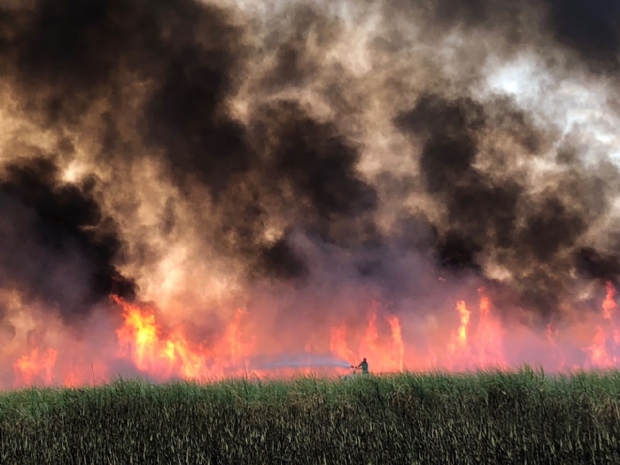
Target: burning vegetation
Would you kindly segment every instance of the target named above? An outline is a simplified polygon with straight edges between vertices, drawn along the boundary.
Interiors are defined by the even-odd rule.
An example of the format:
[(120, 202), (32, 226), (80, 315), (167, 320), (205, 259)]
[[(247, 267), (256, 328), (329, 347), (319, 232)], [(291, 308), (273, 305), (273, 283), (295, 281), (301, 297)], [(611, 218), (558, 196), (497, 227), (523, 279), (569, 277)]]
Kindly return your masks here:
[(557, 0), (511, 2), (469, 1), (343, 3), (336, 9), (317, 2), (288, 2), (260, 9), (261, 2), (166, 0), (145, 3), (132, 0), (36, 0), (26, 2), (0, 1), (0, 381), (0, 386), (100, 384), (120, 375), (158, 380), (289, 376), (313, 372), (335, 377), (366, 357), (373, 372), (515, 368), (527, 362), (552, 371), (618, 367), (620, 332), (616, 299), (620, 262), (617, 203), (620, 182), (616, 134), (620, 8), (613, 3)]

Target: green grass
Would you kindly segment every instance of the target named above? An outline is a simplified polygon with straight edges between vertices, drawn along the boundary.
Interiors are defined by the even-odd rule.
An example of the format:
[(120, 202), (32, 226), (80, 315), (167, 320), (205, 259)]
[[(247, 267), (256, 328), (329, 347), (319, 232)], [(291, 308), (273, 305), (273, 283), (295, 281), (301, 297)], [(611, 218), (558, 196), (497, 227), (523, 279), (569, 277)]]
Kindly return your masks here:
[(304, 378), (287, 382), (232, 381), (203, 385), (187, 382), (156, 386), (138, 381), (118, 381), (104, 387), (75, 389), (28, 389), (0, 394), (0, 464), (9, 464), (289, 464), (493, 464), (620, 464), (620, 373), (584, 373), (554, 378), (526, 368), (517, 373), (485, 372), (463, 375), (434, 374), (367, 377), (344, 381)]

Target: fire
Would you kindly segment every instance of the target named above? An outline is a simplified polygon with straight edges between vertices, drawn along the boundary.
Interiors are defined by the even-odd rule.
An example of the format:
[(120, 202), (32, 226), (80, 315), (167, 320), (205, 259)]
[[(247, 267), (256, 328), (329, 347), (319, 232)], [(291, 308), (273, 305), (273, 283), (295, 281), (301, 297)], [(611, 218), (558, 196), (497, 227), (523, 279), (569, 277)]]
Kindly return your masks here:
[(602, 326), (597, 326), (592, 345), (587, 350), (590, 355), (590, 361), (589, 365), (592, 367), (601, 368), (608, 368), (613, 365), (614, 361), (609, 355), (606, 348), (607, 342), (607, 338), (604, 330)]
[(355, 344), (354, 337), (348, 340), (348, 327), (344, 324), (331, 329), (330, 350), (333, 355), (344, 360), (354, 360), (358, 361), (364, 358), (372, 359), (379, 370), (396, 371), (403, 371), (405, 349), (402, 336), (400, 320), (396, 315), (386, 315), (384, 320), (390, 330), (390, 342), (388, 347), (381, 343), (380, 338), (379, 323), (377, 317), (380, 305), (376, 302), (372, 302), (367, 321), (365, 330), (361, 338), (357, 351), (351, 349), (349, 344)]
[(604, 311), (603, 316), (606, 320), (610, 320), (617, 309), (617, 305), (615, 301), (616, 291), (611, 282), (606, 282), (606, 291), (607, 289), (606, 297), (603, 303), (603, 309)]
[(595, 332), (590, 346), (585, 349), (589, 356), (586, 367), (591, 368), (607, 369), (618, 365), (620, 361), (617, 355), (618, 347), (620, 340), (620, 328), (616, 327), (615, 318), (614, 318), (617, 311), (617, 304), (615, 301), (616, 291), (612, 283), (606, 282), (606, 297), (602, 304), (603, 312), (601, 321), (595, 327)]
[(240, 322), (245, 313), (240, 309), (236, 312), (232, 322), (228, 325), (222, 339), (211, 347), (190, 342), (181, 326), (174, 328), (167, 333), (156, 323), (155, 314), (150, 310), (114, 298), (115, 302), (123, 307), (124, 325), (116, 331), (121, 347), (121, 355), (129, 357), (138, 369), (160, 379), (166, 379), (175, 375), (190, 379), (211, 378), (215, 376), (223, 376), (227, 370), (238, 368), (239, 361), (248, 354), (246, 345), (241, 341)]
[(378, 303), (373, 301), (372, 304), (368, 319), (368, 322), (365, 334), (363, 340), (361, 348), (362, 351), (366, 351), (370, 353), (375, 353), (377, 350), (377, 344), (378, 334), (376, 322), (377, 318), (377, 311)]
[(475, 344), (478, 354), (479, 365), (486, 366), (494, 365), (505, 369), (506, 364), (504, 359), (502, 343), (503, 337), (503, 330), (500, 322), (491, 312), (491, 303), (489, 298), (484, 294), (484, 290), (480, 288), (480, 319), (477, 331)]
[(463, 356), (467, 348), (467, 334), (471, 312), (468, 310), (465, 301), (459, 300), (456, 305), (456, 309), (459, 315), (460, 320), (460, 324), (451, 341), (448, 346), (449, 359), (448, 366), (449, 368), (453, 368), (455, 363), (455, 357)]
[(469, 323), (471, 312), (468, 310), (464, 301), (458, 301), (456, 308), (459, 314), (460, 318), (460, 325), (458, 329), (457, 336), (458, 345), (462, 347), (467, 344), (467, 331)]
[(354, 356), (353, 352), (349, 349), (346, 341), (347, 337), (347, 326), (343, 324), (337, 327), (332, 330), (331, 335), (330, 349), (331, 353), (340, 358), (346, 360), (352, 360)]
[(449, 368), (481, 368), (492, 367), (507, 368), (503, 352), (503, 330), (500, 320), (495, 317), (491, 310), (491, 301), (484, 293), (484, 289), (479, 289), (480, 298), (478, 315), (478, 323), (474, 332), (470, 335), (470, 326), (472, 313), (467, 307), (465, 301), (458, 301), (456, 307), (460, 320), (460, 324), (448, 346)]
[[(147, 365), (151, 359), (159, 341), (158, 329), (155, 322), (155, 315), (147, 313), (136, 307), (125, 305), (120, 299), (114, 298), (117, 303), (124, 306), (124, 315), (125, 324), (117, 332), (120, 341), (124, 341), (128, 344), (133, 344), (134, 360), (138, 368), (146, 371), (149, 367)], [(163, 347), (163, 355), (170, 359), (169, 347)]]
[(58, 352), (54, 349), (50, 348), (40, 354), (38, 348), (34, 348), (29, 355), (25, 355), (16, 360), (14, 364), (14, 369), (17, 374), (15, 385), (32, 385), (36, 379), (42, 377), (44, 384), (52, 384), (52, 370), (57, 360)]
[[(506, 369), (516, 365), (508, 348), (526, 334), (552, 369), (561, 370), (579, 368), (613, 368), (619, 365), (620, 328), (617, 324), (616, 288), (607, 282), (605, 297), (598, 312), (589, 314), (580, 326), (562, 327), (551, 323), (538, 336), (530, 330), (509, 331), (486, 292), (480, 288), (478, 306), (470, 308), (465, 300), (457, 300), (452, 319), (411, 320), (406, 314), (394, 312), (376, 300), (370, 302), (362, 318), (338, 317), (309, 333), (292, 329), (303, 351), (302, 358), (290, 365), (256, 362), (263, 359), (278, 361), (279, 356), (295, 355), (289, 349), (290, 340), (283, 337), (287, 328), (269, 338), (260, 323), (260, 313), (238, 308), (219, 331), (191, 337), (183, 323), (167, 326), (163, 313), (148, 305), (128, 302), (113, 296), (110, 303), (121, 310), (121, 321), (110, 336), (109, 349), (88, 352), (88, 340), (65, 345), (61, 333), (47, 339), (37, 337), (37, 346), (13, 358), (13, 387), (37, 384), (75, 386), (109, 381), (117, 363), (130, 364), (141, 375), (163, 381), (173, 378), (203, 380), (242, 376), (264, 377), (314, 373), (317, 360), (337, 361), (325, 373), (339, 374), (347, 371), (348, 364), (355, 365), (363, 358), (367, 358), (372, 372), (396, 372), (405, 369), (416, 371), (434, 368), (453, 370), (465, 370), (494, 367)], [(575, 348), (584, 356), (580, 363), (574, 352), (567, 352), (567, 344), (575, 340), (585, 340), (585, 344)], [(423, 339), (425, 332), (430, 335), (427, 341)]]
[[(402, 371), (404, 366), (405, 352), (405, 345), (403, 340), (401, 324), (399, 317), (385, 312), (384, 318), (379, 322), (378, 317), (380, 306), (378, 302), (373, 301), (368, 312), (366, 327), (359, 343), (358, 351), (352, 350), (349, 346), (355, 344), (355, 337), (348, 338), (348, 327), (344, 324), (331, 329), (330, 350), (333, 355), (344, 360), (354, 360), (358, 361), (364, 358), (372, 359), (378, 370), (385, 371)], [(386, 324), (385, 331), (380, 331), (380, 323)], [(389, 330), (389, 337), (386, 336)]]
[(402, 337), (401, 327), (399, 318), (395, 316), (388, 316), (387, 319), (390, 326), (393, 344), (392, 353), (392, 358), (398, 370), (399, 371), (403, 371), (404, 350), (404, 345)]

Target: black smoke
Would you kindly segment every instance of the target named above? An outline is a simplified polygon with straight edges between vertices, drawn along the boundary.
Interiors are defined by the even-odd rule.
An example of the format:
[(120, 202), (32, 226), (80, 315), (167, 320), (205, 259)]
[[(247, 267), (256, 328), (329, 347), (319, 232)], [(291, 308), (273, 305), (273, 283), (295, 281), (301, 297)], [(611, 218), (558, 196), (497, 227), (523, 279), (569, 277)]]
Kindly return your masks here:
[[(233, 24), (232, 12), (190, 0), (141, 3), (132, 0), (52, 1), (41, 0), (34, 8), (7, 12), (19, 25), (7, 41), (8, 56), (21, 94), (24, 109), (44, 126), (73, 131), (95, 104), (102, 104), (108, 109), (101, 113), (100, 150), (96, 162), (127, 172), (135, 159), (146, 156), (160, 158), (165, 164), (175, 185), (200, 209), (201, 200), (192, 196), (196, 183), (205, 187), (218, 212), (220, 227), (215, 238), (206, 239), (221, 252), (246, 262), (252, 273), (297, 278), (305, 274), (306, 266), (283, 236), (270, 242), (263, 239), (266, 221), (274, 209), (266, 210), (265, 204), (279, 202), (291, 209), (275, 208), (290, 223), (302, 220), (304, 227), (329, 241), (342, 240), (354, 227), (345, 232), (347, 220), (374, 207), (374, 190), (362, 180), (356, 171), (359, 152), (332, 123), (319, 123), (294, 102), (283, 102), (258, 114), (250, 128), (228, 115), (227, 100), (244, 74), (244, 29)], [(125, 140), (121, 106), (128, 86), (142, 83), (146, 89), (135, 128), (151, 153), (146, 155), (132, 151)], [(274, 134), (272, 140), (264, 140), (257, 127)], [(273, 196), (283, 200), (270, 201)]]
[[(291, 23), (276, 22), (264, 37), (256, 34), (256, 23), (236, 9), (189, 0), (37, 0), (21, 6), (7, 3), (0, 5), (0, 75), (13, 94), (21, 117), (59, 136), (89, 139), (88, 153), (79, 156), (68, 141), (58, 159), (59, 165), (84, 157), (98, 171), (111, 173), (108, 183), (62, 183), (56, 162), (37, 159), (3, 166), (3, 236), (6, 244), (1, 273), (4, 285), (18, 287), (24, 294), (56, 305), (66, 318), (82, 313), (112, 291), (132, 297), (136, 286), (115, 269), (123, 260), (123, 239), (110, 217), (108, 198), (125, 196), (141, 161), (157, 162), (167, 182), (179, 193), (178, 203), (168, 199), (160, 230), (171, 237), (178, 226), (175, 205), (186, 204), (205, 245), (245, 268), (247, 279), (304, 282), (312, 278), (311, 260), (293, 239), (300, 232), (314, 241), (349, 253), (362, 279), (386, 283), (396, 277), (390, 261), (381, 254), (397, 250), (429, 257), (440, 271), (449, 270), (457, 279), (468, 272), (493, 281), (489, 263), (510, 275), (502, 282), (528, 305), (547, 315), (558, 306), (558, 297), (576, 280), (613, 280), (617, 276), (620, 250), (601, 250), (586, 237), (590, 226), (609, 213), (614, 186), (598, 187), (601, 176), (580, 162), (569, 142), (562, 171), (538, 187), (522, 164), (541, 159), (556, 135), (507, 98), (482, 99), (466, 86), (480, 76), (468, 76), (454, 86), (446, 85), (447, 76), (417, 87), (398, 71), (382, 82), (396, 117), (381, 115), (411, 143), (401, 161), (412, 161), (419, 173), (386, 174), (386, 187), (360, 172), (360, 164), (367, 149), (355, 123), (375, 86), (354, 91), (356, 80), (341, 68), (323, 68), (323, 52), (339, 41), (339, 22), (317, 8), (291, 6)], [(617, 67), (620, 8), (608, 1), (561, 0), (501, 2), (483, 0), (423, 2), (401, 1), (386, 4), (384, 13), (395, 12), (402, 21), (420, 24), (432, 38), (462, 32), (464, 40), (498, 42), (499, 56), (537, 49), (553, 69), (557, 51), (570, 56), (566, 68), (612, 77)], [(380, 192), (401, 190), (388, 198), (397, 219), (390, 225), (378, 219), (387, 201)], [(393, 72), (374, 55), (368, 81)], [(411, 196), (430, 201), (424, 212), (411, 212), (406, 205)], [(235, 97), (246, 91), (253, 99), (243, 111), (233, 111)], [(320, 116), (313, 106), (317, 100), (334, 104)], [(410, 44), (393, 39), (391, 51), (404, 52)], [(116, 221), (132, 216), (129, 208), (114, 212)], [(329, 77), (325, 86), (313, 86), (324, 71)], [(470, 71), (466, 56), (454, 68)], [(385, 173), (401, 168), (386, 162)]]
[(549, 0), (545, 2), (549, 10), (548, 24), (556, 40), (568, 48), (576, 52), (581, 60), (587, 63), (590, 68), (597, 72), (613, 72), (617, 71), (620, 49), (620, 4), (612, 0), (596, 0), (592, 1), (582, 0)]
[[(357, 172), (356, 165), (360, 157), (358, 148), (342, 136), (336, 125), (315, 120), (294, 101), (280, 101), (271, 105), (260, 107), (253, 116), (252, 123), (244, 137), (251, 142), (251, 166), (246, 176), (238, 178), (237, 183), (222, 193), (219, 202), (222, 226), (215, 235), (214, 241), (226, 254), (241, 256), (246, 260), (254, 277), (272, 276), (277, 278), (298, 280), (307, 276), (309, 270), (302, 253), (295, 250), (289, 239), (292, 230), (297, 229), (324, 242), (346, 248), (356, 248), (375, 235), (370, 216), (377, 205), (376, 191)], [(264, 239), (270, 217), (278, 217), (286, 223), (285, 229), (275, 241)]]
[[(489, 171), (481, 169), (489, 152), (481, 147), (490, 126), (493, 134), (501, 134), (501, 127), (495, 127), (497, 120), (489, 118), (489, 113), (497, 113), (498, 108), (486, 108), (470, 99), (450, 99), (434, 94), (420, 96), (415, 107), (399, 116), (394, 122), (403, 132), (423, 143), (419, 157), (420, 179), (429, 195), (445, 209), (442, 221), (438, 223), (438, 236), (435, 255), (439, 266), (456, 271), (469, 270), (487, 278), (485, 266), (489, 259), (510, 272), (513, 286), (519, 291), (522, 306), (536, 308), (544, 315), (553, 313), (559, 303), (560, 296), (567, 294), (576, 276), (602, 281), (616, 281), (620, 249), (608, 255), (584, 245), (584, 236), (590, 225), (609, 213), (612, 198), (601, 192), (597, 196), (592, 181), (597, 178), (585, 166), (577, 166), (571, 176), (565, 175), (548, 188), (533, 194), (529, 178), (516, 175), (514, 171), (496, 169)], [(504, 115), (499, 120), (524, 121), (518, 110), (512, 109), (501, 102), (499, 109)], [(539, 145), (516, 138), (517, 145), (530, 152)], [(501, 158), (508, 161), (514, 155), (505, 151)], [(538, 156), (535, 151), (526, 156), (534, 158)], [(536, 127), (528, 127), (529, 132), (535, 131)]]
[(42, 303), (46, 308), (58, 311), (66, 323), (74, 323), (90, 313), (94, 306), (105, 301), (113, 293), (127, 299), (135, 299), (136, 285), (132, 280), (121, 275), (115, 263), (122, 255), (122, 242), (112, 220), (103, 216), (95, 197), (96, 180), (90, 179), (79, 185), (63, 183), (59, 178), (59, 170), (50, 158), (32, 158), (6, 165), (0, 175), (0, 244), (0, 281), (4, 289), (15, 289), (26, 301)]
[(514, 53), (531, 45), (536, 46), (540, 52), (544, 53), (558, 46), (572, 55), (576, 66), (584, 65), (594, 73), (615, 74), (619, 65), (620, 39), (620, 5), (613, 0), (518, 0), (514, 1), (474, 0), (439, 0), (435, 2), (422, 2), (414, 0), (403, 0), (391, 3), (393, 14), (402, 16), (404, 12), (426, 17), (429, 22), (429, 29), (440, 35), (450, 28), (464, 28), (469, 31), (485, 32), (501, 30), (500, 33), (510, 46), (504, 52)]

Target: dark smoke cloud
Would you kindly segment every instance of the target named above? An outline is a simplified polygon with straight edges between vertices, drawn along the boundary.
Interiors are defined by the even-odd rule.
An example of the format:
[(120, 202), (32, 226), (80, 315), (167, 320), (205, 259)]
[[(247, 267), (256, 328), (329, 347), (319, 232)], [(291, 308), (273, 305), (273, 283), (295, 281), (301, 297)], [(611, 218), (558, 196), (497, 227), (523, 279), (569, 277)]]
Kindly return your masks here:
[[(497, 2), (484, 1), (391, 2), (385, 8), (407, 24), (417, 23), (427, 32), (430, 49), (450, 32), (461, 31), (463, 43), (472, 40), (473, 53), (454, 65), (463, 80), (452, 85), (448, 76), (431, 76), (428, 82), (410, 84), (406, 71), (374, 68), (359, 82), (341, 67), (327, 68), (325, 51), (339, 42), (344, 29), (339, 22), (318, 8), (292, 6), (264, 35), (256, 34), (254, 23), (237, 10), (188, 0), (89, 0), (38, 0), (21, 7), (7, 2), (0, 7), (0, 72), (28, 120), (64, 139), (60, 165), (82, 160), (93, 173), (107, 174), (96, 196), (93, 182), (72, 185), (61, 182), (58, 170), (51, 161), (32, 161), (6, 166), (2, 187), (4, 217), (3, 234), (7, 242), (1, 271), (3, 280), (31, 297), (56, 304), (66, 318), (82, 313), (110, 291), (132, 296), (136, 287), (114, 268), (122, 259), (123, 237), (103, 212), (110, 210), (119, 224), (129, 222), (140, 201), (132, 197), (134, 184), (145, 182), (140, 171), (148, 162), (158, 163), (162, 178), (151, 181), (169, 184), (180, 197), (166, 199), (158, 231), (167, 240), (190, 222), (204, 245), (243, 266), (248, 278), (306, 282), (313, 277), (312, 257), (293, 239), (297, 233), (347, 252), (363, 283), (374, 280), (389, 288), (396, 279), (395, 257), (412, 253), (431, 259), (440, 271), (450, 270), (456, 279), (468, 272), (495, 281), (490, 264), (508, 271), (502, 284), (545, 316), (556, 309), (559, 298), (576, 279), (607, 280), (617, 277), (620, 251), (589, 241), (590, 227), (609, 213), (612, 197), (617, 191), (617, 171), (586, 167), (580, 160), (580, 148), (568, 139), (557, 160), (563, 167), (538, 187), (522, 164), (542, 159), (558, 140), (559, 129), (544, 126), (509, 98), (476, 96), (469, 75), (493, 43), (503, 58), (520, 51), (538, 49), (545, 60), (562, 53), (572, 57), (574, 68), (607, 73), (617, 68), (619, 7), (612, 3), (577, 0)], [(410, 145), (406, 157), (420, 174), (386, 161), (378, 180), (361, 173), (360, 164), (367, 149), (356, 122), (376, 88), (375, 78), (384, 80), (382, 93), (398, 115), (390, 128), (406, 136)], [(381, 63), (380, 53), (399, 53), (411, 46), (395, 32), (384, 49), (369, 47), (372, 64)], [(412, 197), (427, 199), (431, 204), (415, 213), (404, 205)], [(388, 201), (397, 218), (387, 227), (378, 220)], [(232, 109), (239, 94), (250, 100), (241, 117)], [(87, 153), (79, 156), (73, 142), (87, 139)], [(144, 245), (139, 254), (146, 264), (151, 253)], [(316, 95), (311, 105), (303, 91), (311, 88)], [(332, 105), (320, 116), (317, 102)], [(390, 122), (393, 115), (376, 114)], [(330, 77), (316, 86), (323, 73)], [(192, 221), (182, 222), (188, 210)]]
[[(34, 9), (22, 12), (25, 24), (13, 38), (14, 65), (27, 110), (40, 112), (46, 123), (65, 127), (79, 124), (81, 116), (102, 99), (110, 109), (102, 114), (100, 162), (127, 165), (132, 158), (143, 156), (130, 151), (123, 143), (123, 119), (119, 117), (120, 99), (129, 80), (142, 81), (148, 89), (138, 127), (145, 142), (165, 161), (177, 186), (190, 197), (196, 181), (207, 188), (212, 199), (218, 206), (223, 225), (215, 239), (221, 251), (248, 261), (251, 269), (280, 277), (301, 277), (305, 272), (303, 261), (287, 244), (285, 237), (266, 245), (261, 238), (268, 213), (264, 207), (272, 195), (290, 197), (288, 204), (298, 210), (288, 220), (302, 219), (304, 212), (311, 216), (304, 221), (310, 230), (331, 240), (345, 235), (334, 230), (361, 211), (373, 208), (373, 189), (360, 180), (355, 168), (360, 154), (341, 136), (337, 127), (319, 123), (294, 104), (283, 103), (267, 111), (257, 124), (272, 126), (263, 130), (275, 133), (272, 141), (255, 141), (245, 126), (227, 115), (226, 100), (234, 90), (235, 76), (243, 73), (243, 30), (233, 25), (230, 13), (219, 8), (191, 1), (143, 3), (127, 0), (81, 2), (65, 0), (61, 2), (41, 1)], [(271, 153), (268, 160), (255, 150), (255, 144), (269, 144), (259, 149)], [(240, 184), (249, 190), (245, 199), (239, 199)]]
[(267, 157), (265, 179), (273, 179), (279, 191), (277, 197), (284, 198), (289, 193), (299, 221), (306, 222), (306, 228), (330, 242), (344, 243), (356, 239), (349, 234), (358, 232), (363, 228), (356, 227), (346, 235), (340, 233), (339, 228), (346, 228), (364, 213), (374, 209), (377, 202), (375, 190), (363, 180), (356, 169), (360, 156), (357, 147), (341, 135), (336, 125), (317, 121), (293, 102), (280, 102), (270, 107), (262, 107), (257, 110), (255, 134), (267, 134), (269, 138), (259, 136), (260, 144), (258, 148)]
[(558, 42), (575, 51), (581, 60), (585, 61), (594, 71), (617, 71), (620, 48), (620, 4), (612, 0), (597, 0), (593, 1), (581, 0), (546, 0), (549, 11), (548, 24)]
[(422, 2), (414, 0), (402, 0), (397, 2), (390, 2), (393, 8), (393, 13), (402, 15), (403, 11), (412, 11), (426, 16), (431, 20), (429, 29), (437, 31), (436, 25), (452, 28), (464, 28), (470, 31), (495, 32), (499, 30), (510, 45), (504, 52), (511, 53), (518, 51), (523, 45), (536, 45), (540, 51), (551, 49), (550, 42), (560, 46), (574, 55), (578, 62), (586, 65), (590, 71), (612, 73), (618, 70), (620, 46), (620, 5), (615, 0), (546, 0), (540, 1), (530, 0), (502, 1), (486, 0), (441, 0), (433, 2)]
[(241, 254), (248, 259), (255, 275), (267, 274), (280, 278), (300, 278), (306, 276), (308, 270), (303, 258), (289, 243), (286, 231), (274, 242), (265, 241), (266, 225), (271, 216), (282, 218), (288, 231), (295, 227), (326, 242), (344, 247), (357, 247), (373, 234), (373, 227), (368, 216), (376, 206), (376, 191), (362, 179), (356, 168), (360, 156), (357, 147), (343, 137), (335, 124), (317, 122), (295, 102), (282, 101), (257, 109), (246, 137), (251, 142), (252, 162), (249, 174), (240, 180), (246, 195), (230, 188), (221, 204), (220, 216), (224, 219), (223, 228), (216, 233), (216, 238), (228, 252)]
[(136, 286), (132, 281), (122, 276), (115, 267), (115, 260), (119, 258), (122, 246), (111, 219), (103, 217), (94, 196), (94, 179), (89, 179), (82, 185), (64, 184), (58, 178), (58, 169), (49, 158), (34, 158), (7, 165), (0, 176), (0, 213), (2, 217), (0, 224), (0, 281), (5, 289), (18, 289), (26, 299), (40, 302), (58, 311), (66, 322), (71, 323), (89, 313), (96, 304), (106, 300), (112, 292), (132, 300), (135, 296)]
[[(399, 129), (424, 142), (419, 158), (421, 179), (430, 195), (445, 207), (444, 223), (439, 225), (439, 238), (436, 244), (436, 256), (441, 266), (456, 270), (469, 269), (485, 276), (484, 262), (489, 258), (511, 272), (525, 306), (537, 308), (544, 314), (550, 314), (558, 305), (560, 296), (565, 295), (574, 279), (571, 275), (572, 270), (589, 279), (615, 280), (619, 250), (607, 257), (593, 249), (582, 245), (583, 236), (590, 225), (609, 212), (610, 200), (605, 192), (598, 191), (592, 181), (598, 178), (584, 166), (574, 166), (579, 170), (562, 177), (559, 182), (537, 194), (531, 192), (528, 179), (497, 170), (486, 172), (479, 168), (486, 154), (481, 147), (487, 128), (497, 123), (486, 115), (493, 110), (469, 99), (449, 99), (433, 94), (421, 96), (413, 109), (400, 115), (395, 122)], [(519, 111), (508, 107), (502, 102), (500, 109), (505, 113), (500, 120), (525, 121)], [(517, 143), (530, 152), (538, 146), (533, 136), (524, 141), (517, 136)], [(528, 125), (526, 132), (534, 135), (536, 128)], [(617, 170), (612, 169), (609, 174), (617, 179)], [(502, 157), (509, 159), (513, 154), (504, 152)], [(501, 126), (491, 132), (495, 134), (501, 131)], [(528, 156), (537, 156), (535, 151)]]

